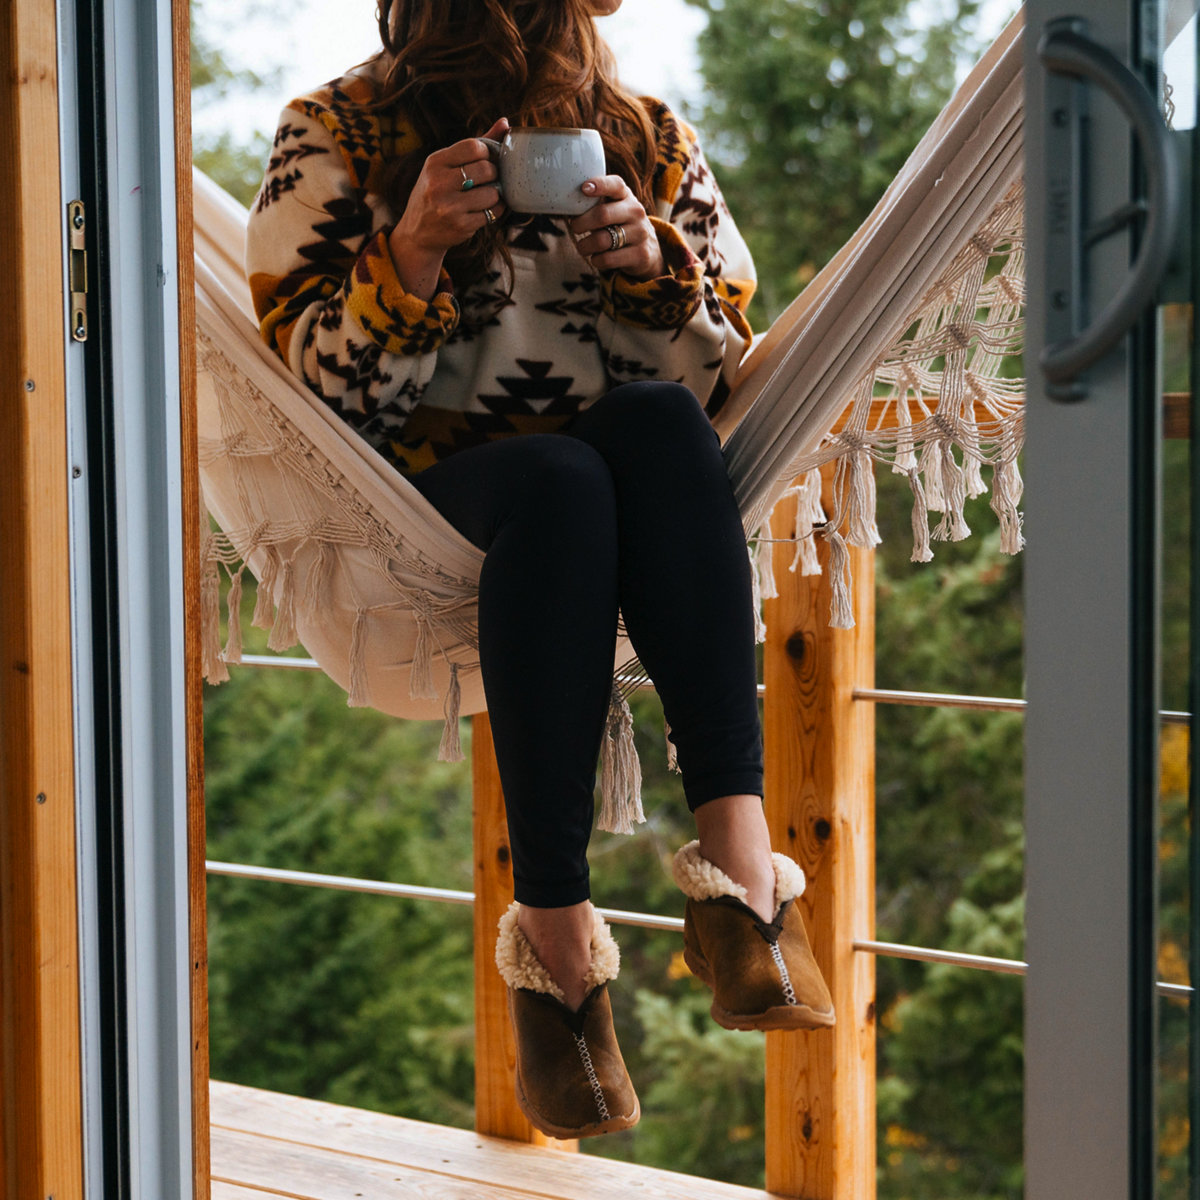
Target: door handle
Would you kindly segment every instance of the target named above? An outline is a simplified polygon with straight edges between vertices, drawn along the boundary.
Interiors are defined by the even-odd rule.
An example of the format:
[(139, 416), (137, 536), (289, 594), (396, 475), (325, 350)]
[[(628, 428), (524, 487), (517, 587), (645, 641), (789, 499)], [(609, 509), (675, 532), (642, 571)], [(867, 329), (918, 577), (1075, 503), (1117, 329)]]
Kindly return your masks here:
[[(1048, 22), (1036, 52), (1047, 72), (1046, 134), (1048, 191), (1046, 344), (1039, 360), (1051, 398), (1065, 402), (1086, 399), (1086, 387), (1078, 377), (1122, 339), (1152, 300), (1171, 262), (1183, 212), (1181, 170), (1170, 133), (1154, 99), (1138, 76), (1111, 52), (1087, 36), (1082, 19), (1066, 18)], [(1087, 226), (1084, 198), (1086, 83), (1095, 83), (1113, 99), (1134, 130), (1145, 171), (1147, 201), (1127, 205)], [(1086, 297), (1084, 260), (1089, 247), (1144, 216), (1145, 221), (1137, 256), (1124, 282), (1092, 322), (1082, 329)]]

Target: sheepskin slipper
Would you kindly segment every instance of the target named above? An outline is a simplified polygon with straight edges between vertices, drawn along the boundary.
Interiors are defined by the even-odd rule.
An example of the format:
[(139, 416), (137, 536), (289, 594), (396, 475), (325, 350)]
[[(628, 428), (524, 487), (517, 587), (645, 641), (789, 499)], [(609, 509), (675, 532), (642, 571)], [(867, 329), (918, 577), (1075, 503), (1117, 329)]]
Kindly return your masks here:
[(831, 995), (813, 956), (804, 925), (794, 902), (806, 886), (802, 869), (783, 854), (774, 853), (776, 913), (769, 924), (747, 905), (747, 890), (699, 854), (699, 842), (693, 840), (676, 854), (673, 865), (674, 880), (687, 897), (683, 953), (688, 968), (715, 993), (710, 1013), (722, 1027), (738, 1030), (812, 1029), (834, 1025), (835, 1017)]
[(586, 980), (590, 989), (578, 1011), (571, 1011), (563, 1001), (563, 993), (537, 958), (517, 921), (520, 906), (514, 902), (500, 921), (495, 961), (507, 986), (509, 1011), (516, 1042), (516, 1094), (519, 1106), (534, 1126), (549, 1136), (564, 1139), (588, 1137), (633, 1127), (640, 1118), (640, 1106), (616, 1039), (607, 985), (619, 972), (619, 951), (605, 921), (595, 912), (591, 943), (592, 961)]

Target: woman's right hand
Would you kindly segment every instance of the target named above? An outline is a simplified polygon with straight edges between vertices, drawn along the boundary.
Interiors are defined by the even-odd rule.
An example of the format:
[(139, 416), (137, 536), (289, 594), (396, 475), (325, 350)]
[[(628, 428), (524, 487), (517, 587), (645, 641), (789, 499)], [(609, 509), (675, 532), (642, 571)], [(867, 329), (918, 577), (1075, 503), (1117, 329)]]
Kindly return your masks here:
[[(407, 291), (428, 300), (434, 295), (442, 261), (448, 250), (472, 237), (479, 229), (499, 219), (506, 210), (496, 183), (497, 169), (489, 155), (488, 148), (479, 138), (468, 138), (428, 155), (403, 213), (389, 237), (389, 247), (401, 282)], [(509, 131), (509, 121), (501, 117), (484, 136), (499, 140)], [(472, 186), (464, 191), (464, 182), (470, 178)]]

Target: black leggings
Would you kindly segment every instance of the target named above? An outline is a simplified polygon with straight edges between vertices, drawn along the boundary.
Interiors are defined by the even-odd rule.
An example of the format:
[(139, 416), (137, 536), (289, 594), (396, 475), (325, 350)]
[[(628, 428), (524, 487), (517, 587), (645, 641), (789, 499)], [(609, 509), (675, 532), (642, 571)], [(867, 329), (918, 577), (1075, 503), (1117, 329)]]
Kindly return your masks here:
[(570, 905), (589, 898), (587, 858), (597, 761), (611, 694), (618, 606), (633, 646), (661, 697), (691, 810), (722, 795), (762, 793), (762, 754), (757, 702), (750, 570), (743, 532), (717, 438), (693, 393), (678, 384), (647, 382), (619, 386), (579, 416), (563, 434), (515, 436), (464, 450), (416, 475), (412, 481), (453, 526), (485, 552), (479, 591), (479, 655), (506, 807), (517, 900), (538, 908)]

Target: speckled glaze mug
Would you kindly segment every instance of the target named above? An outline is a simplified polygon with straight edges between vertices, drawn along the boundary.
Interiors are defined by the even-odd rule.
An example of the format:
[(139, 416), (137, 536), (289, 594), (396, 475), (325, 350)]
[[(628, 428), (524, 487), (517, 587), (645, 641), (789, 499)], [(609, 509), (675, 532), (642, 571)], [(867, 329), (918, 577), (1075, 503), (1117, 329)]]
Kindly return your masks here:
[(584, 195), (580, 189), (584, 181), (606, 174), (605, 154), (599, 131), (589, 129), (526, 127), (510, 129), (502, 143), (487, 138), (481, 139), (488, 145), (491, 156), (498, 166), (501, 190), (507, 207), (518, 213), (578, 216), (597, 203), (596, 198)]

